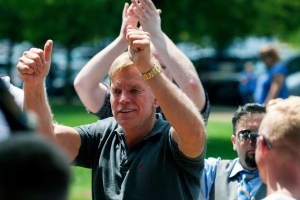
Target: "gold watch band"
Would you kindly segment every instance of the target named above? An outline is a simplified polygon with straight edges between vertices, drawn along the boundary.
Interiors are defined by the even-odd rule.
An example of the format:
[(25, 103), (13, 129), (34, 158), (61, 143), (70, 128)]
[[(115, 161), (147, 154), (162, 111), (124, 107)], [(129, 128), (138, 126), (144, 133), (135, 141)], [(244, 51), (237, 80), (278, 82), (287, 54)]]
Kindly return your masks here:
[(161, 70), (158, 64), (154, 64), (154, 65), (150, 70), (146, 72), (141, 74), (143, 79), (146, 80), (148, 80), (161, 73)]

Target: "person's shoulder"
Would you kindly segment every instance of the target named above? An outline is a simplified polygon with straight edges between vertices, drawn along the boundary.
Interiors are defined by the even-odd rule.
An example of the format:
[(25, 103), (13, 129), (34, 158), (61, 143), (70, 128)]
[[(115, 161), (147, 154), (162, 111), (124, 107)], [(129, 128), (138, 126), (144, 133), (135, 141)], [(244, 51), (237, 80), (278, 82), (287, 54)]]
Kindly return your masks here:
[(282, 62), (279, 62), (277, 63), (270, 68), (269, 72), (272, 74), (286, 74), (288, 70), (286, 65)]
[(277, 62), (273, 67), (273, 69), (287, 69), (287, 67), (285, 63), (280, 61), (281, 62)]
[(238, 158), (234, 159), (222, 159), (219, 161), (219, 165), (224, 165), (228, 166), (237, 162)]
[(102, 132), (104, 130), (110, 130), (115, 129), (119, 126), (117, 122), (114, 117), (107, 117), (109, 118), (101, 119), (100, 119), (94, 122), (87, 124), (81, 125), (74, 127), (77, 131), (82, 132), (86, 132), (86, 131), (91, 133), (92, 132)]

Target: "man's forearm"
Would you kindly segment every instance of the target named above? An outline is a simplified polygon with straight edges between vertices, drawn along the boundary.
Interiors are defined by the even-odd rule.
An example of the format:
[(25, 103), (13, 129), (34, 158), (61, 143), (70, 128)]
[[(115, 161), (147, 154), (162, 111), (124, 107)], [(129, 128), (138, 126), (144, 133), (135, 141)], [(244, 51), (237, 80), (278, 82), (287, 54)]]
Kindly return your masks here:
[(179, 147), (187, 156), (194, 157), (199, 156), (202, 152), (204, 147), (206, 136), (204, 126), (204, 122), (198, 110), (192, 101), (178, 88), (162, 74), (160, 74), (147, 81), (155, 95), (162, 110), (167, 120), (175, 130), (177, 135), (180, 138), (176, 140), (178, 143)]
[(126, 50), (127, 46), (127, 45), (126, 41), (125, 43), (122, 38), (118, 37), (109, 45), (94, 56), (84, 67), (79, 73), (76, 78), (75, 82), (81, 83), (82, 84), (87, 83), (85, 84), (90, 83), (88, 85), (92, 85), (93, 82), (95, 86), (98, 86), (100, 82), (102, 82), (104, 78), (108, 72), (110, 67), (112, 63), (115, 59), (117, 57)]
[(40, 84), (37, 88), (32, 88), (28, 86), (24, 82), (24, 109), (34, 112), (37, 116), (38, 124), (38, 130), (41, 134), (53, 139), (55, 138), (54, 136), (52, 120), (52, 115), (50, 107), (48, 101), (45, 86), (45, 82), (42, 83), (44, 84)]
[(204, 89), (193, 64), (185, 54), (172, 42), (168, 36), (163, 33), (163, 37), (158, 37), (152, 38), (152, 41), (157, 50), (160, 54), (160, 56), (164, 64), (167, 66), (175, 81), (178, 85), (183, 91), (195, 104), (199, 110), (202, 110), (206, 102)]

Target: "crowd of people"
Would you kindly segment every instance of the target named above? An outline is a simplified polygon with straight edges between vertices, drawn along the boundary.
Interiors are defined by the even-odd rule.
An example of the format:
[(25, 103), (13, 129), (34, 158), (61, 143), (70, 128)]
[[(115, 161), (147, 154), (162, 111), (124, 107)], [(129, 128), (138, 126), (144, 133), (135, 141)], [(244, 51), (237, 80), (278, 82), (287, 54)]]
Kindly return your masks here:
[[(54, 42), (50, 40), (46, 41), (43, 49), (33, 48), (24, 52), (18, 63), (17, 68), (23, 81), (23, 90), (16, 88), (10, 84), (7, 78), (0, 79), (1, 96), (0, 101), (0, 126), (4, 127), (0, 133), (0, 187), (0, 199), (23, 199), (28, 200), (43, 199), (68, 200), (68, 189), (71, 178), (69, 165), (91, 168), (93, 199), (193, 199), (197, 200), (208, 199), (285, 199), (289, 200), (300, 199), (300, 149), (298, 145), (300, 141), (300, 97), (288, 97), (285, 84), (286, 67), (282, 64), (274, 46), (263, 47), (260, 54), (268, 69), (265, 75), (256, 81), (255, 92), (249, 96), (253, 102), (239, 106), (233, 114), (231, 143), (238, 156), (231, 161), (220, 158), (206, 158), (208, 134), (206, 127), (210, 112), (209, 94), (205, 91), (191, 61), (184, 55), (161, 29), (160, 10), (156, 8), (151, 0), (132, 0), (131, 4), (125, 3), (122, 16), (122, 23), (119, 36), (109, 45), (97, 54), (84, 66), (75, 79), (74, 86), (83, 104), (90, 113), (98, 116), (99, 120), (94, 123), (71, 127), (61, 125), (53, 121), (53, 115), (48, 100), (45, 81), (51, 67), (51, 59)], [(107, 74), (109, 78), (109, 85), (104, 85), (103, 80)], [(251, 63), (248, 63), (247, 72), (251, 73)], [(20, 102), (14, 101), (14, 96), (20, 96)]]

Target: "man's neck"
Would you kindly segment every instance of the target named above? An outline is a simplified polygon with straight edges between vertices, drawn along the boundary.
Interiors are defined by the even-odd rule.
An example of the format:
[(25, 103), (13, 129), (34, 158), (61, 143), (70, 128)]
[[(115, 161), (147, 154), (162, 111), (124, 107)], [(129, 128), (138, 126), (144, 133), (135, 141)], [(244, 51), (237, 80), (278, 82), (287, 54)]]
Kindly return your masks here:
[(151, 123), (144, 124), (142, 127), (136, 127), (132, 129), (128, 129), (124, 130), (125, 142), (128, 148), (129, 148), (134, 145), (138, 143), (142, 140), (147, 136), (149, 135), (154, 126), (156, 121), (156, 116), (152, 121), (151, 119)]

